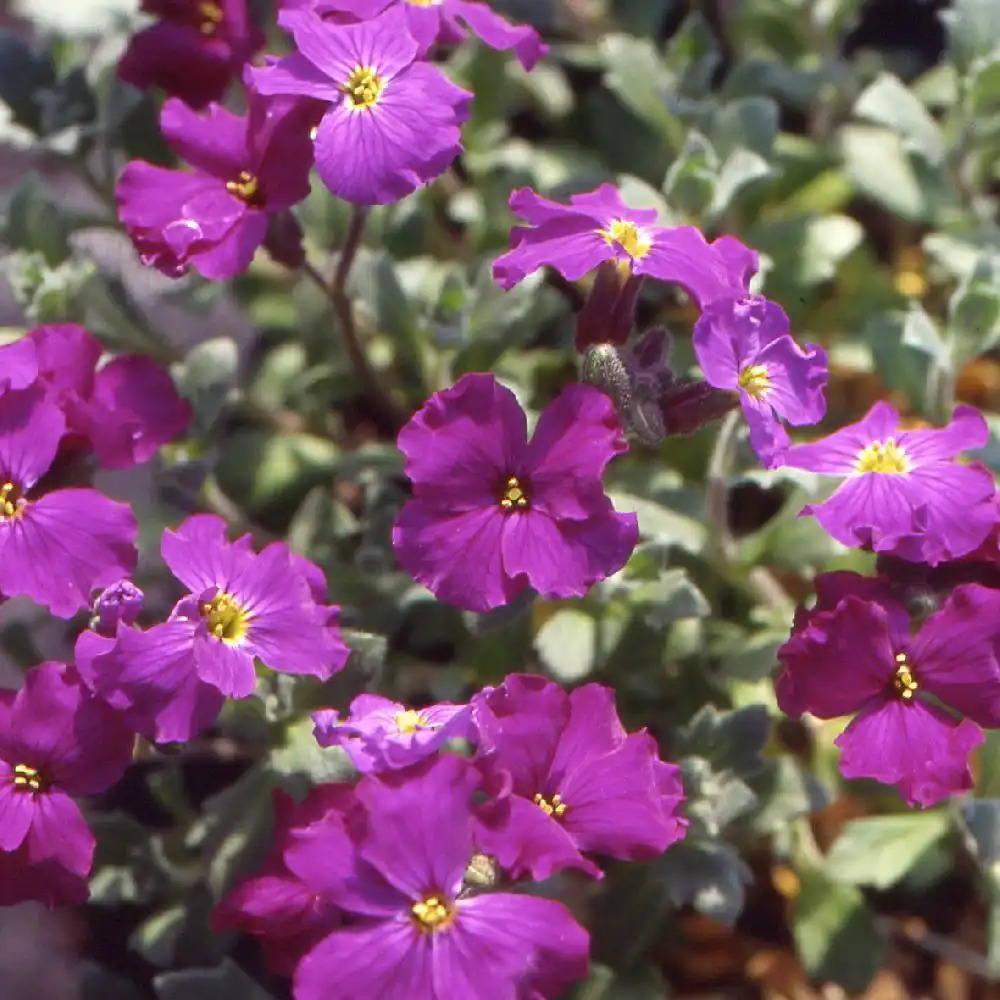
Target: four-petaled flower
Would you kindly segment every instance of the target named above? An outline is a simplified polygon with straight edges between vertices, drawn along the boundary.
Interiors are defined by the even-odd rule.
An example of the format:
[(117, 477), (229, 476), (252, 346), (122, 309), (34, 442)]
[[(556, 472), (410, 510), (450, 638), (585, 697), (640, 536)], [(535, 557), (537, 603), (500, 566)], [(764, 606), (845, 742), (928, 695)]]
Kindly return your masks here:
[(813, 515), (830, 535), (847, 546), (864, 547), (932, 565), (966, 554), (981, 544), (997, 521), (994, 478), (981, 464), (961, 465), (953, 460), (960, 452), (985, 445), (989, 433), (983, 417), (972, 407), (956, 406), (951, 422), (946, 428), (899, 431), (900, 414), (888, 403), (879, 402), (859, 421), (813, 443), (795, 446), (784, 452), (782, 464), (822, 474), (845, 477), (828, 501), (805, 507), (801, 513)]
[(816, 423), (824, 417), (826, 406), (823, 392), (827, 379), (826, 355), (822, 348), (812, 344), (802, 349), (790, 336), (788, 318), (779, 305), (761, 297), (719, 300), (708, 305), (696, 322), (693, 333), (694, 349), (707, 381), (712, 386), (738, 392), (750, 433), (750, 443), (766, 467), (779, 464), (790, 443), (781, 418), (796, 426)]
[(593, 583), (621, 569), (638, 541), (636, 515), (616, 512), (601, 483), (605, 465), (626, 448), (611, 399), (593, 387), (578, 384), (567, 388), (542, 412), (530, 444), (527, 439), (526, 417), (513, 394), (489, 374), (468, 374), (448, 390), (435, 394), (401, 431), (398, 440), (415, 495), (402, 509), (393, 529), (393, 547), (400, 565), (442, 600), (476, 612), (506, 604), (530, 586), (546, 597), (582, 596)]
[(397, 201), (442, 173), (461, 152), (460, 125), (467, 116), (471, 94), (451, 83), (436, 66), (418, 60), (419, 46), (407, 31), (404, 11), (393, 7), (372, 20), (342, 26), (325, 21), (311, 10), (285, 10), (279, 16), (279, 23), (292, 33), (298, 50), (266, 67), (247, 70), (249, 78), (258, 93), (299, 95), (325, 102), (328, 106), (315, 132), (315, 159), (318, 173), (331, 192), (342, 199), (359, 204), (381, 204)]
[[(856, 713), (855, 718), (835, 742), (841, 748), (841, 771), (847, 778), (870, 778), (896, 786), (910, 805), (928, 806), (973, 786), (967, 755), (984, 740), (977, 723), (994, 728), (1000, 726), (1000, 665), (996, 656), (1000, 635), (1000, 593), (975, 584), (959, 586), (911, 638), (909, 614), (881, 582), (842, 571), (817, 579), (818, 603), (812, 611), (798, 614), (794, 633), (777, 654), (784, 670), (775, 685), (780, 708), (794, 717), (806, 712), (825, 719)], [(966, 717), (960, 718), (943, 708), (942, 704)]]
[(493, 266), (494, 279), (507, 290), (541, 267), (550, 265), (569, 281), (577, 281), (604, 261), (617, 261), (625, 275), (647, 276), (682, 286), (701, 307), (718, 298), (738, 298), (746, 295), (748, 282), (757, 269), (757, 256), (733, 237), (724, 236), (709, 244), (696, 228), (689, 226), (666, 228), (655, 225), (657, 210), (629, 208), (614, 185), (605, 184), (588, 193), (573, 195), (568, 206), (541, 197), (529, 188), (516, 189), (509, 198), (512, 211), (531, 225), (514, 227), (510, 233), (511, 249), (496, 259)]

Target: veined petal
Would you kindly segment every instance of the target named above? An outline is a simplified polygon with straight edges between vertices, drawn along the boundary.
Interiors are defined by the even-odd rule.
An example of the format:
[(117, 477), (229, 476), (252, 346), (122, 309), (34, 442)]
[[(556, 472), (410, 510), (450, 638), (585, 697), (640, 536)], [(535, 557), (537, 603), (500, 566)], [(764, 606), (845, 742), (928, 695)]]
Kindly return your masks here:
[(55, 458), (65, 427), (65, 419), (57, 406), (46, 400), (43, 388), (37, 384), (24, 390), (6, 390), (0, 397), (0, 486), (11, 481), (20, 491), (27, 491), (47, 472)]
[(518, 59), (526, 70), (531, 70), (541, 57), (547, 53), (548, 47), (533, 28), (526, 25), (514, 26), (491, 9), (488, 4), (463, 0), (446, 0), (444, 7), (448, 14), (456, 15), (464, 21), (476, 36), (492, 48), (499, 50), (513, 49)]
[(971, 406), (961, 405), (955, 407), (951, 421), (946, 427), (905, 431), (898, 436), (898, 443), (905, 451), (909, 459), (917, 466), (953, 458), (963, 451), (979, 448), (985, 445), (989, 436), (989, 431), (985, 420), (980, 412)]

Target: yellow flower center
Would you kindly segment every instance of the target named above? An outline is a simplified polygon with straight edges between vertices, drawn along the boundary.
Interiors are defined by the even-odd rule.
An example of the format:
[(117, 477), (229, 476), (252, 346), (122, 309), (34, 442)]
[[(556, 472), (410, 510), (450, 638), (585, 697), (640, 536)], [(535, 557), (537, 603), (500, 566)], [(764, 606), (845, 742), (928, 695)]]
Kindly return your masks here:
[(895, 659), (897, 666), (893, 680), (894, 688), (903, 702), (911, 702), (919, 686), (905, 653), (900, 652), (896, 655)]
[(647, 233), (628, 220), (616, 219), (611, 221), (607, 228), (597, 232), (610, 244), (620, 246), (629, 256), (635, 260), (641, 259), (649, 252), (652, 242)]
[(904, 449), (898, 445), (894, 439), (890, 437), (883, 442), (875, 441), (859, 453), (855, 468), (858, 473), (867, 473), (872, 472), (886, 474), (898, 474), (905, 473), (909, 470), (910, 466)]
[(399, 732), (403, 734), (411, 734), (419, 730), (427, 727), (427, 722), (420, 712), (411, 709), (396, 713), (394, 721)]
[(214, 34), (225, 18), (220, 4), (211, 0), (206, 0), (198, 5), (197, 11), (200, 18), (199, 31), (206, 36)]
[(440, 5), (444, 0), (407, 0), (407, 2), (414, 6), (425, 7)]
[(261, 192), (259, 179), (248, 171), (244, 170), (239, 173), (237, 178), (226, 183), (227, 191), (249, 205), (259, 204)]
[(505, 510), (510, 511), (527, 508), (529, 501), (517, 477), (512, 476), (507, 479), (504, 491), (500, 498), (500, 504)]
[(539, 793), (533, 797), (534, 803), (547, 815), (551, 817), (560, 818), (564, 815), (567, 809), (567, 805), (562, 800), (561, 795), (555, 794), (549, 799), (547, 799)]
[(378, 101), (386, 85), (382, 78), (377, 73), (375, 67), (358, 65), (353, 70), (346, 81), (341, 87), (347, 98), (350, 110), (363, 110), (374, 106)]
[(209, 601), (203, 602), (199, 609), (202, 616), (206, 621), (209, 631), (219, 639), (228, 644), (238, 644), (246, 637), (251, 618), (249, 612), (239, 604), (235, 597), (225, 592), (220, 592)]
[(441, 930), (448, 926), (454, 919), (455, 911), (454, 906), (441, 894), (434, 893), (427, 896), (422, 900), (413, 904), (411, 908), (411, 917), (418, 927), (425, 932), (432, 932)]
[(33, 794), (38, 794), (46, 790), (46, 782), (38, 770), (26, 764), (21, 763), (16, 765), (13, 770), (13, 783), (15, 788)]
[(772, 387), (766, 366), (761, 365), (751, 365), (742, 370), (738, 379), (738, 386), (755, 399), (760, 400)]
[(21, 512), (25, 504), (22, 493), (16, 484), (8, 481), (0, 485), (0, 522), (16, 518)]

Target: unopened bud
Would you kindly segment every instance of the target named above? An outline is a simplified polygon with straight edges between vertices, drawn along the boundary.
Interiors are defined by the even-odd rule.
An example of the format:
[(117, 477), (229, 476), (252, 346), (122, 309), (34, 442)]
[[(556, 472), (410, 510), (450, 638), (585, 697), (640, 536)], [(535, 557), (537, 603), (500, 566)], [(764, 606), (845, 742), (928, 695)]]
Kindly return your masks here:
[(584, 353), (589, 347), (603, 343), (621, 345), (626, 344), (634, 323), (635, 307), (643, 278), (623, 272), (615, 261), (606, 261), (598, 267), (593, 285), (581, 309), (577, 315), (574, 342), (577, 351)]
[(628, 408), (632, 396), (630, 375), (618, 349), (613, 344), (603, 343), (591, 347), (587, 350), (582, 365), (581, 375), (582, 381), (598, 388), (613, 400), (620, 415)]
[(114, 638), (119, 621), (128, 627), (135, 622), (141, 610), (144, 593), (128, 579), (123, 579), (102, 591), (94, 603), (90, 628), (101, 635)]

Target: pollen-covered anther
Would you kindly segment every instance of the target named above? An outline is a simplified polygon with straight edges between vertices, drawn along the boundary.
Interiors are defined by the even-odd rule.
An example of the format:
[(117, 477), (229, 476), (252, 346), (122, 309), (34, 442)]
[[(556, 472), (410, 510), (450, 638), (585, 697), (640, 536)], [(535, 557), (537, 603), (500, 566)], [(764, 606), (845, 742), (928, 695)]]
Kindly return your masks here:
[(242, 169), (236, 179), (228, 181), (226, 185), (227, 191), (247, 204), (250, 205), (259, 203), (261, 192), (259, 179), (248, 171)]
[(567, 805), (563, 802), (560, 794), (554, 794), (549, 800), (538, 792), (533, 799), (534, 803), (548, 816), (556, 818), (561, 818), (565, 813), (567, 809)]
[(611, 245), (618, 245), (634, 260), (640, 259), (648, 253), (652, 245), (652, 241), (647, 232), (632, 222), (621, 219), (613, 219), (605, 229), (599, 230), (599, 234)]
[(350, 109), (355, 110), (362, 110), (374, 106), (378, 101), (386, 85), (382, 78), (377, 72), (375, 67), (357, 65), (340, 89), (345, 93)]
[(21, 491), (13, 482), (8, 481), (0, 485), (0, 521), (16, 517), (23, 506), (23, 499)]
[(396, 713), (394, 721), (398, 731), (403, 734), (411, 734), (423, 729), (428, 728), (426, 721), (420, 712), (412, 709), (408, 709), (404, 711)]
[(504, 509), (509, 511), (526, 508), (529, 503), (528, 498), (517, 477), (512, 476), (507, 479), (505, 491), (500, 499), (500, 504)]
[(893, 681), (894, 687), (900, 698), (905, 702), (912, 701), (919, 686), (905, 653), (900, 652), (895, 657), (897, 666)]
[(762, 365), (749, 365), (742, 370), (738, 378), (738, 386), (754, 398), (760, 401), (772, 387), (767, 368)]
[(860, 452), (855, 467), (858, 473), (902, 474), (908, 472), (910, 465), (905, 450), (897, 444), (894, 438), (889, 437), (883, 442), (876, 440)]
[(442, 894), (430, 894), (420, 901), (413, 904), (411, 908), (411, 917), (421, 930), (429, 932), (442, 930), (452, 922), (455, 912), (454, 907)]
[(238, 643), (246, 637), (251, 616), (232, 595), (220, 591), (212, 599), (201, 604), (199, 610), (201, 615), (205, 620), (209, 630), (216, 638), (231, 644)]
[(211, 0), (205, 0), (205, 2), (200, 3), (197, 9), (200, 19), (199, 29), (202, 34), (209, 35), (214, 34), (225, 18), (220, 4)]
[(17, 789), (34, 794), (42, 793), (45, 789), (45, 782), (39, 771), (29, 765), (21, 763), (16, 765), (13, 769), (13, 786)]

